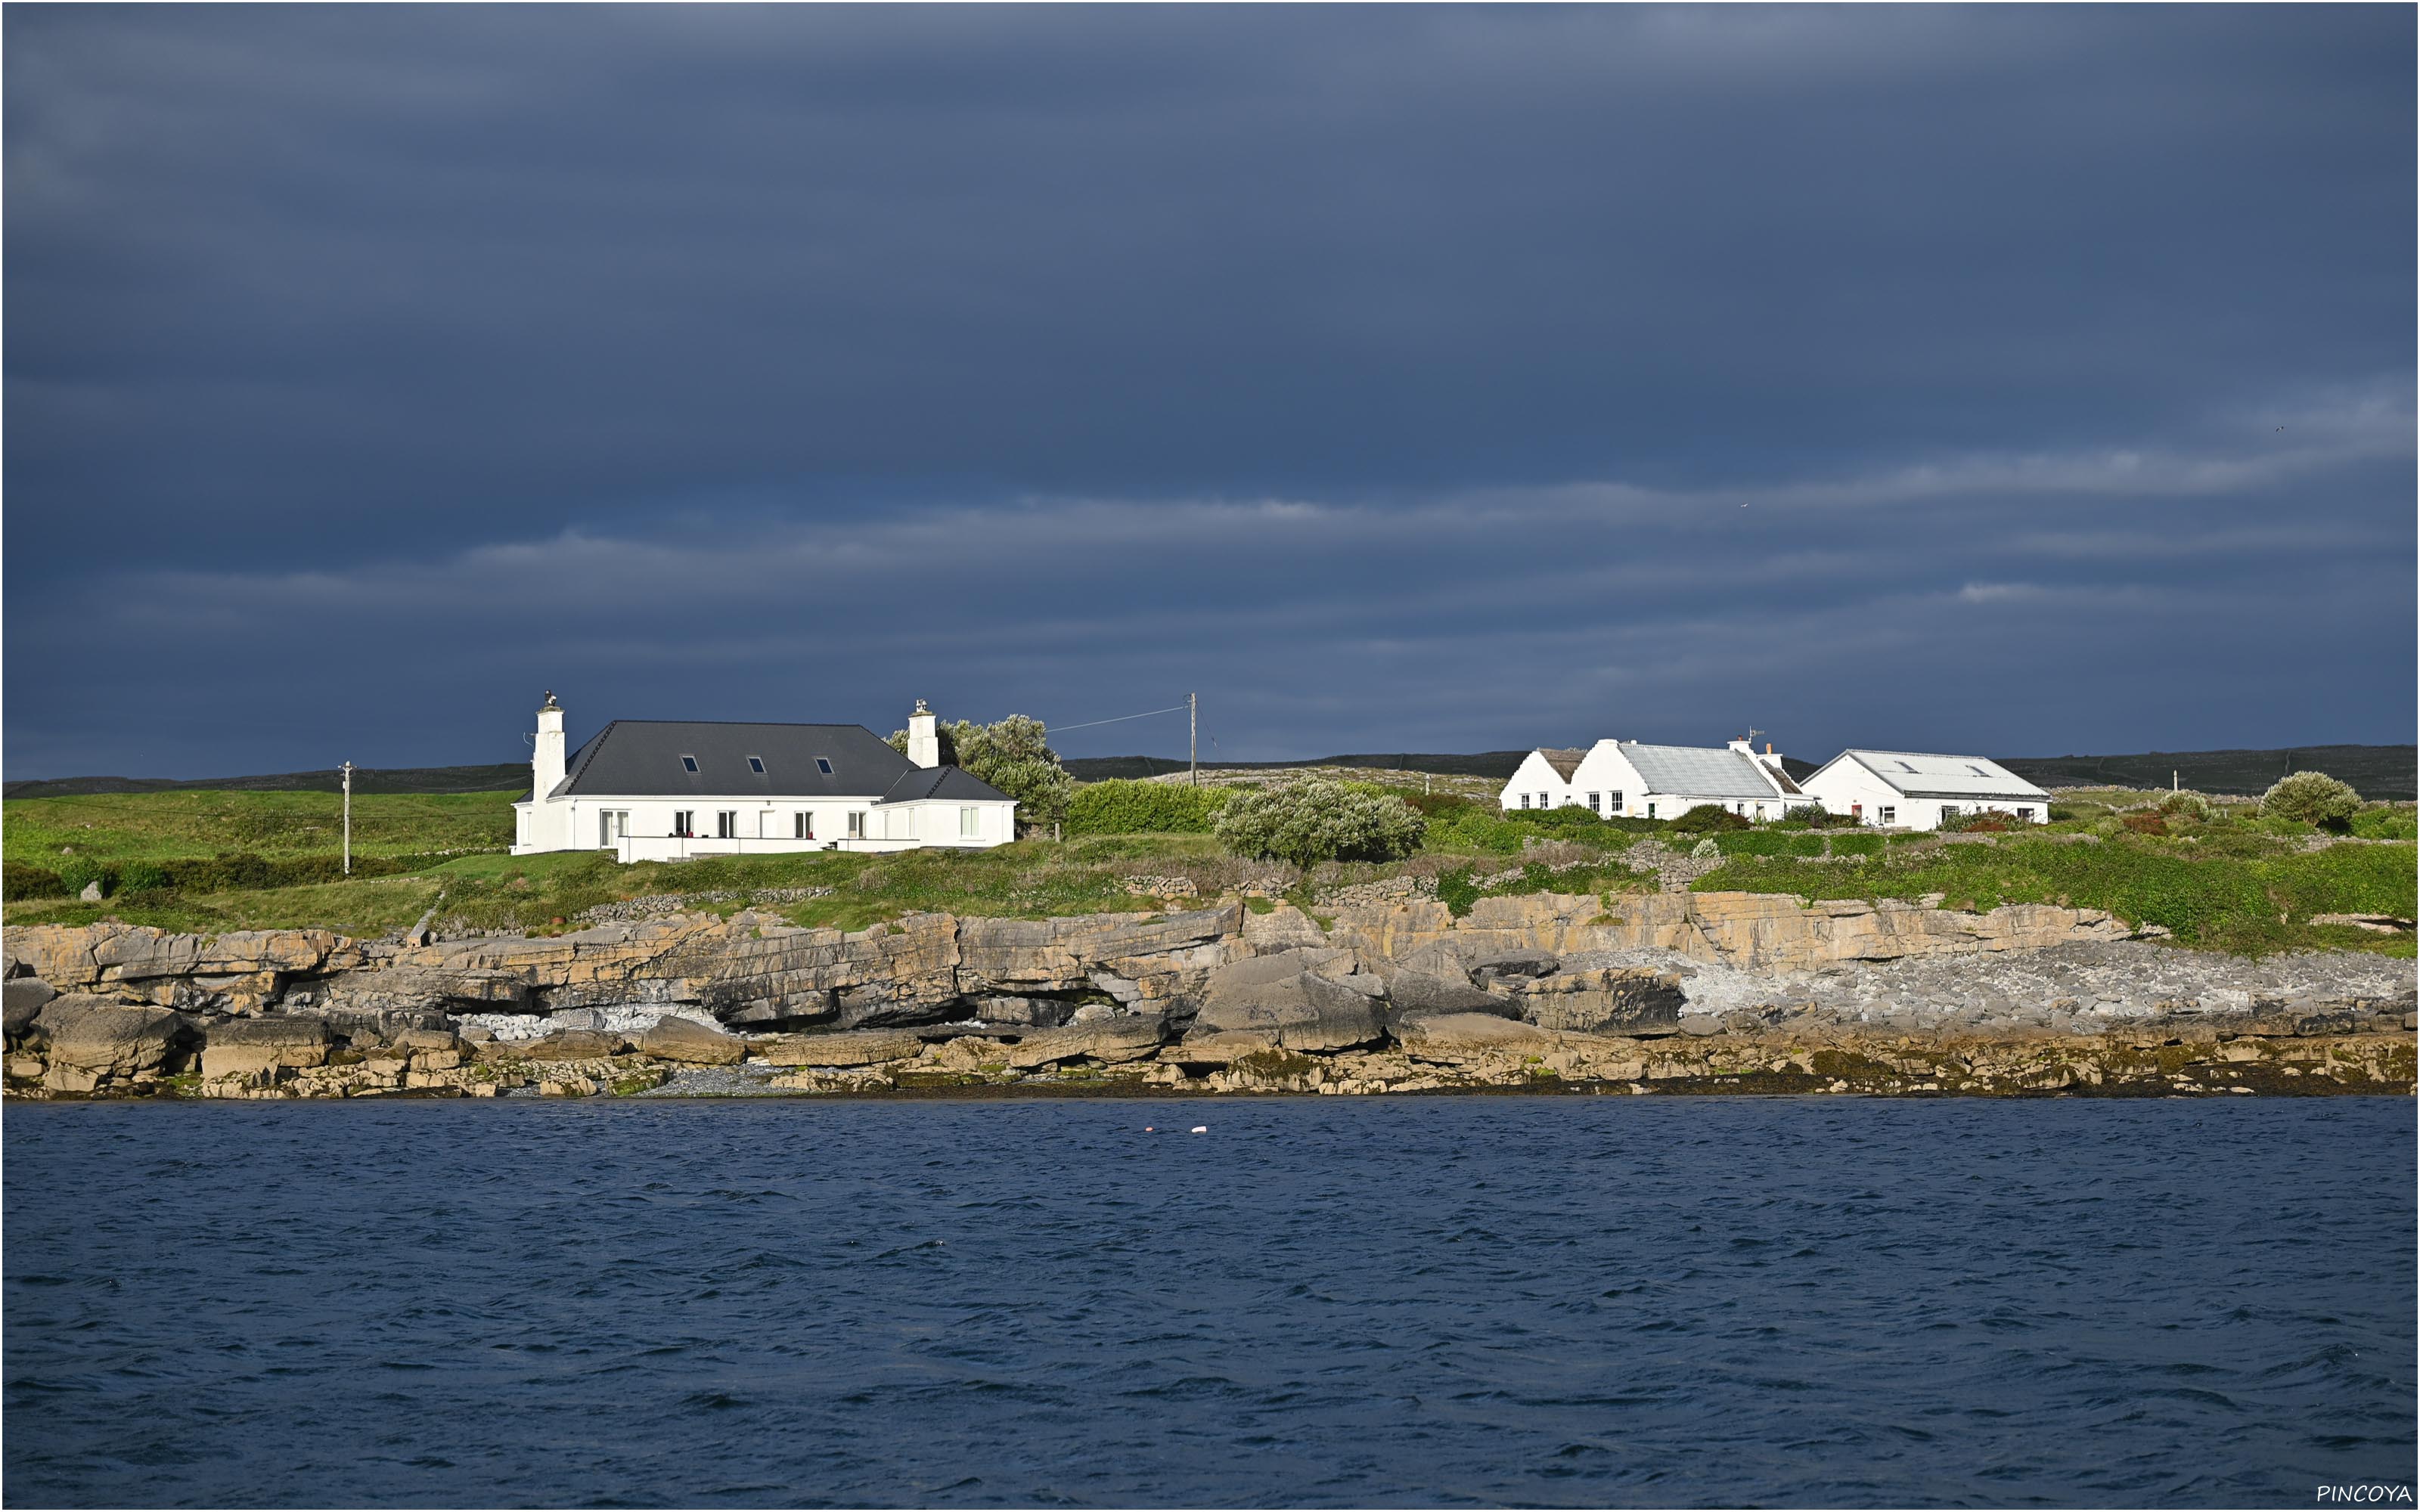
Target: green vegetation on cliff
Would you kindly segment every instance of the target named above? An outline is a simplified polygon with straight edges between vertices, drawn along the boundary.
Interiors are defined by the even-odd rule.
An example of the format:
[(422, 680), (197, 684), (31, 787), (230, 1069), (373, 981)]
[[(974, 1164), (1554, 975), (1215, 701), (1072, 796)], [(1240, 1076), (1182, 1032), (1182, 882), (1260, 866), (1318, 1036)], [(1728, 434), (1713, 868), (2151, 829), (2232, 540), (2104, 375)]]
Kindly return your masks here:
[[(403, 928), (432, 908), (474, 928), (582, 928), (586, 911), (669, 894), (723, 912), (757, 903), (801, 923), (854, 928), (915, 910), (1033, 918), (1152, 906), (1150, 901), (1253, 888), (1315, 905), (1332, 888), (1426, 877), (1462, 912), (1481, 896), (1546, 890), (1609, 893), (1653, 884), (1626, 848), (1651, 837), (1685, 855), (1709, 838), (1715, 853), (1696, 888), (1795, 894), (1805, 899), (1942, 897), (1956, 905), (2030, 902), (2105, 908), (2132, 923), (2162, 925), (2194, 947), (2253, 953), (2322, 946), (2412, 953), (2412, 938), (2308, 922), (2317, 914), (2414, 916), (2413, 807), (2370, 805), (2352, 816), (2344, 840), (2244, 803), (2198, 804), (2120, 789), (2061, 795), (2048, 828), (1944, 839), (1779, 824), (1699, 836), (1670, 822), (1601, 820), (1577, 808), (1502, 815), (1490, 803), (1399, 786), (1388, 789), (1427, 820), (1418, 852), (1401, 860), (1294, 866), (1234, 856), (1209, 833), (1091, 833), (971, 853), (932, 851), (873, 856), (825, 852), (622, 866), (593, 853), (509, 857), (512, 794), (355, 795), (353, 878), (338, 872), (339, 799), (324, 793), (182, 792), (8, 800), (5, 831), (9, 921), (80, 923), (105, 918), (193, 931), (320, 925), (367, 936)], [(1204, 825), (1225, 792), (1170, 786), (1166, 802), (1130, 785), (1078, 790), (1086, 827)], [(90, 878), (110, 894), (95, 903), (71, 897)]]

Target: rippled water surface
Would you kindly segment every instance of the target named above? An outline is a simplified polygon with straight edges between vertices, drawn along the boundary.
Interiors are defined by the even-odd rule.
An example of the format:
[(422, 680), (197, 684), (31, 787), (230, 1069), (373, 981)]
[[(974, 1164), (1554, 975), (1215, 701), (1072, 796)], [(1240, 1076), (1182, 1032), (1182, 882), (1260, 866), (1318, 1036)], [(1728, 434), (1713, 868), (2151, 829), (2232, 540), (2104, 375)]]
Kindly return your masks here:
[(2414, 1478), (2414, 1111), (2405, 1101), (1899, 1103), (1822, 1100), (1393, 1098), (1362, 1100), (9, 1106), (5, 1115), (5, 1471), (8, 1504), (2311, 1504), (2316, 1484)]

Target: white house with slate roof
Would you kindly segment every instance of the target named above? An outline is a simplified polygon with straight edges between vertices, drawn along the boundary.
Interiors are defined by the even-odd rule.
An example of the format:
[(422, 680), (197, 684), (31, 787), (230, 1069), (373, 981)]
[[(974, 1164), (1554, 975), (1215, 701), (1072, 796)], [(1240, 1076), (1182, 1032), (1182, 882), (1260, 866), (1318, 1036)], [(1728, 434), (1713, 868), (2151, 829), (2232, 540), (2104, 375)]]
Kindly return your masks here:
[(1871, 826), (1914, 829), (1936, 829), (1944, 820), (1984, 810), (2000, 812), (2025, 823), (2048, 824), (2050, 795), (1985, 757), (1853, 749), (1844, 751), (1803, 780), (1802, 786), (1832, 813), (1850, 815)]
[(1501, 794), (1500, 806), (1508, 811), (1577, 805), (1600, 815), (1671, 819), (1700, 804), (1714, 804), (1752, 821), (1780, 819), (1788, 808), (1812, 802), (1790, 777), (1769, 744), (1760, 756), (1744, 738), (1716, 748), (1650, 745), (1606, 738), (1586, 750), (1537, 748), (1526, 758)]
[(615, 720), (566, 758), (563, 710), (551, 692), (536, 717), (532, 793), (517, 804), (514, 855), (602, 849), (625, 862), (815, 850), (893, 851), (923, 847), (990, 848), (1015, 840), (1016, 800), (956, 767), (940, 765), (937, 718), (920, 700), (908, 720), (908, 753), (903, 754), (861, 725)]

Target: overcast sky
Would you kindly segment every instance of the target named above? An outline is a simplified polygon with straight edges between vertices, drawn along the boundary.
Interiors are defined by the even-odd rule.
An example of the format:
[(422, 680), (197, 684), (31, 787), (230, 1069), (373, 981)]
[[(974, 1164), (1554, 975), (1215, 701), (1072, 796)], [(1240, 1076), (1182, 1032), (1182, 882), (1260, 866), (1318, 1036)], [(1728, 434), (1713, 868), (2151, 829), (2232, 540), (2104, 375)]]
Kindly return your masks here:
[[(2412, 740), (2414, 723), (2414, 12), (2411, 8), (1279, 9), (14, 7), (6, 9), (6, 775), (189, 775), (520, 760), (541, 689), (561, 694), (577, 741), (613, 717), (860, 721), (887, 733), (920, 695), (949, 717), (1089, 721), (1202, 697), (1205, 757), (1505, 748), (1618, 737), (1713, 744), (1751, 725), (1816, 760), (1848, 744), (2009, 754)], [(1183, 751), (1181, 716), (1068, 733), (1066, 754)]]

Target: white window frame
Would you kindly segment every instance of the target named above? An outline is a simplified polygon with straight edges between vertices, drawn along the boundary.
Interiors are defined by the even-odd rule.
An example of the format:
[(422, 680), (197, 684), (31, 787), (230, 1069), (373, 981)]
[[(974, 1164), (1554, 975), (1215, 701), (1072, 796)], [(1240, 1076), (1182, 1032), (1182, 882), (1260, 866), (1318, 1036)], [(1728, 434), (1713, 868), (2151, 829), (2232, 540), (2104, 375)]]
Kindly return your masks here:
[(847, 814), (847, 835), (850, 840), (861, 840), (866, 838), (866, 812), (861, 810), (850, 810)]
[(1877, 810), (1877, 825), (1887, 826), (1895, 825), (1895, 806), (1880, 806)]
[(672, 831), (674, 836), (683, 838), (694, 838), (695, 810), (675, 810), (673, 815)]
[(1601, 799), (1603, 795), (1599, 792), (1591, 792), (1587, 795), (1587, 803), (1590, 810), (1592, 813), (1602, 814)]
[(737, 810), (717, 810), (716, 826), (718, 839), (739, 839), (738, 815)]
[(814, 838), (813, 828), (812, 810), (794, 810), (794, 839), (811, 840)]
[(973, 806), (964, 806), (959, 809), (959, 838), (964, 839), (981, 838), (981, 809)]

